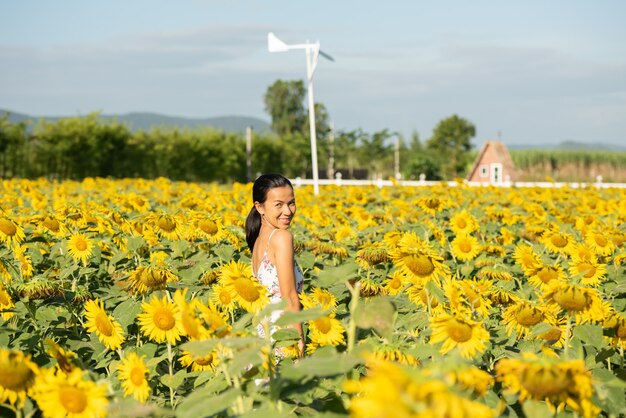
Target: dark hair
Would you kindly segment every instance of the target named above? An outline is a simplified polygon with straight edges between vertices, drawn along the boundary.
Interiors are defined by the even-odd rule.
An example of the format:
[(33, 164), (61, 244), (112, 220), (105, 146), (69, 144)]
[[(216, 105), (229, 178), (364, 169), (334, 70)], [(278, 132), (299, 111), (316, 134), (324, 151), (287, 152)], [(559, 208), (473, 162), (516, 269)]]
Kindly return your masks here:
[(293, 189), (291, 182), (285, 177), (279, 174), (263, 174), (256, 179), (254, 183), (252, 192), (253, 206), (248, 215), (245, 223), (246, 235), (246, 240), (251, 252), (252, 252), (260, 231), (261, 225), (261, 216), (254, 205), (254, 202), (264, 203), (267, 198), (268, 191), (273, 188), (289, 186)]

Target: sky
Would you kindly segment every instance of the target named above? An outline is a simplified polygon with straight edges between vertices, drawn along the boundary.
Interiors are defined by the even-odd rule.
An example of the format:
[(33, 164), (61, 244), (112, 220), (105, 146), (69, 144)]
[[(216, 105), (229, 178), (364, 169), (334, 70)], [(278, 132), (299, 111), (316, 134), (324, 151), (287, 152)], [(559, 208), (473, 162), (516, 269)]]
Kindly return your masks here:
[(271, 122), (262, 99), (268, 87), (277, 80), (304, 80), (307, 74), (304, 50), (270, 53), (267, 48), (267, 33), (272, 32), (289, 45), (320, 41), (321, 49), (334, 58), (334, 63), (320, 57), (313, 79), (314, 100), (325, 105), (336, 130), (393, 131), (408, 139), (415, 132), (423, 142), (429, 138), (438, 122), (455, 114), (476, 125), (475, 145), (497, 138), (510, 145), (547, 145), (567, 141), (617, 145), (626, 143), (626, 2), (621, 0), (543, 0), (337, 1), (215, 1), (113, 0), (94, 2), (71, 0), (0, 0), (0, 108), (36, 116), (74, 116), (97, 112), (105, 114), (152, 112), (181, 117), (252, 116)]

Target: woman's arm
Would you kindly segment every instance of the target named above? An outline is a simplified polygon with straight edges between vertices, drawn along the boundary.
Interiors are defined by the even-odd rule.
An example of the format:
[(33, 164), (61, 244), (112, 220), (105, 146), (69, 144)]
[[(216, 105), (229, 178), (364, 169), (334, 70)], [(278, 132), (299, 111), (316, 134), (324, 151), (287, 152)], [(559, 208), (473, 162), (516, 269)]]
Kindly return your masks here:
[[(295, 312), (300, 311), (301, 307), (298, 294), (296, 289), (294, 263), (294, 257), (293, 236), (288, 230), (279, 230), (274, 233), (273, 239), (271, 240), (270, 249), (273, 252), (275, 264), (277, 271), (281, 298), (287, 301), (287, 306), (285, 310)], [(291, 325), (299, 332), (301, 339), (299, 343), (300, 354), (302, 355), (304, 347), (303, 332), (301, 323), (295, 323)]]

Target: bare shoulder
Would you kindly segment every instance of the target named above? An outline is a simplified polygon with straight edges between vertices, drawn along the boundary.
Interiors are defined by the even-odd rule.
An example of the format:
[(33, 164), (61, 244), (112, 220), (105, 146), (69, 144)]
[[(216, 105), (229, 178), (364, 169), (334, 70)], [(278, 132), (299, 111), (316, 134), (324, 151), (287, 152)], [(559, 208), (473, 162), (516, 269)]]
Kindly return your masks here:
[(277, 230), (273, 235), (271, 242), (271, 247), (276, 248), (274, 249), (281, 250), (287, 248), (293, 248), (293, 237), (292, 233), (288, 230)]

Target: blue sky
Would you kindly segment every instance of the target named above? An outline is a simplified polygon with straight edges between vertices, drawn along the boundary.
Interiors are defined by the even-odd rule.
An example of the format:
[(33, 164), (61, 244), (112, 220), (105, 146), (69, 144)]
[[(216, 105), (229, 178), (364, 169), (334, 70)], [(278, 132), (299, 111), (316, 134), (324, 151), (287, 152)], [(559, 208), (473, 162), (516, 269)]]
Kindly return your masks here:
[(264, 91), (277, 79), (292, 80), (305, 78), (305, 58), (302, 49), (277, 54), (267, 52), (267, 33), (271, 31), (289, 44), (317, 41), (336, 61), (320, 60), (314, 78), (314, 98), (325, 105), (337, 130), (362, 129), (371, 132), (387, 128), (409, 136), (414, 130), (426, 141), (438, 121), (455, 113), (477, 125), (476, 144), (499, 137), (508, 144), (554, 144), (565, 140), (617, 144), (626, 142), (626, 16), (626, 2), (620, 0), (486, 1), (312, 1), (176, 1), (147, 0), (92, 2), (69, 0), (4, 0), (0, 2), (0, 107), (37, 116), (69, 116), (99, 111), (106, 114), (145, 111), (188, 117), (243, 115), (270, 120), (263, 107)]

